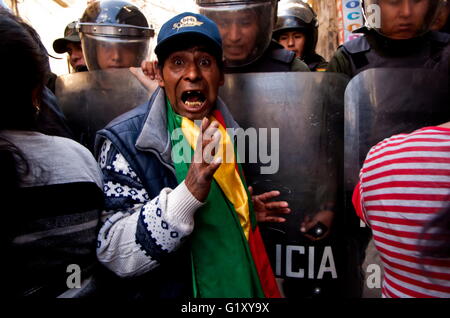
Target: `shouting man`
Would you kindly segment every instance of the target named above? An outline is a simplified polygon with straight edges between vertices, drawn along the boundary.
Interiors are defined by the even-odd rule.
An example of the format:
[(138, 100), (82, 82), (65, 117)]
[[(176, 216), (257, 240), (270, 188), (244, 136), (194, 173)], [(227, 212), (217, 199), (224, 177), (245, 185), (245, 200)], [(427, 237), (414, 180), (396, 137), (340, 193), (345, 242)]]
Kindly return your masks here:
[[(280, 297), (257, 226), (253, 205), (232, 145), (232, 139), (224, 129), (238, 127), (226, 106), (218, 97), (218, 89), (224, 82), (222, 58), (222, 41), (216, 24), (204, 16), (188, 12), (176, 16), (162, 26), (155, 51), (158, 57), (159, 89), (155, 91), (149, 102), (119, 117), (98, 133), (96, 142), (99, 162), (105, 177), (106, 211), (103, 216), (103, 225), (99, 233), (97, 254), (100, 262), (120, 277), (140, 277), (133, 280), (135, 292), (141, 296), (166, 297), (192, 296), (197, 297)], [(270, 209), (288, 213), (287, 202), (264, 202), (270, 198), (276, 196), (278, 192), (271, 192), (255, 197), (253, 203), (259, 212)], [(225, 156), (224, 149), (233, 153)], [(194, 121), (201, 122), (200, 127)]]

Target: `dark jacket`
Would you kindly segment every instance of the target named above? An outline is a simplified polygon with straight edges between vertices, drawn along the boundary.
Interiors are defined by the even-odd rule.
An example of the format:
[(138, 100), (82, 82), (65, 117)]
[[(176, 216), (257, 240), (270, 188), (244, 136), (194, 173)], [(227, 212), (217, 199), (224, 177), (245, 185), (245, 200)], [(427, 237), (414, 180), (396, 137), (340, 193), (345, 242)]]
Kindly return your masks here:
[[(145, 223), (145, 217), (142, 211), (132, 210), (132, 206), (138, 203), (145, 204), (159, 199), (160, 192), (165, 188), (175, 189), (178, 185), (175, 175), (175, 171), (171, 158), (171, 144), (167, 127), (166, 100), (164, 90), (156, 89), (149, 102), (134, 109), (120, 116), (114, 120), (98, 133), (96, 140), (96, 153), (100, 155), (102, 146), (106, 140), (110, 141), (116, 152), (121, 154), (125, 159), (135, 175), (126, 185), (129, 189), (139, 191), (143, 188), (146, 193), (146, 198), (142, 203), (132, 199), (122, 198), (122, 202), (113, 202), (121, 199), (115, 196), (106, 196), (106, 207), (112, 214), (105, 226), (106, 230), (116, 222), (118, 215), (139, 213), (136, 226), (136, 243), (145, 253), (148, 257), (158, 262), (159, 266), (147, 270), (134, 277), (118, 278), (109, 271), (105, 271), (101, 283), (104, 293), (115, 297), (136, 298), (180, 298), (190, 296), (192, 291), (189, 243), (180, 241), (180, 248), (171, 252), (162, 249), (157, 244)], [(228, 127), (237, 127), (229, 112), (219, 98), (217, 105), (221, 112)], [(108, 169), (104, 170), (105, 185), (112, 183), (119, 183), (124, 184), (118, 175), (107, 175)], [(108, 154), (105, 165), (110, 165)]]
[(225, 73), (244, 73), (267, 72), (282, 72), (301, 71), (308, 72), (309, 70), (306, 64), (295, 58), (295, 53), (284, 49), (280, 44), (272, 40), (268, 47), (262, 56), (255, 61), (247, 65), (240, 67), (225, 67)]
[(425, 68), (445, 71), (449, 72), (450, 52), (449, 47), (450, 39), (450, 35), (442, 33), (431, 31), (422, 36), (416, 38), (405, 40), (393, 40), (379, 34), (375, 31), (364, 28), (359, 31), (365, 33), (365, 35), (357, 39), (345, 43), (340, 47), (331, 60), (327, 71), (343, 73), (353, 77), (359, 73), (367, 69), (384, 67), (389, 68)]

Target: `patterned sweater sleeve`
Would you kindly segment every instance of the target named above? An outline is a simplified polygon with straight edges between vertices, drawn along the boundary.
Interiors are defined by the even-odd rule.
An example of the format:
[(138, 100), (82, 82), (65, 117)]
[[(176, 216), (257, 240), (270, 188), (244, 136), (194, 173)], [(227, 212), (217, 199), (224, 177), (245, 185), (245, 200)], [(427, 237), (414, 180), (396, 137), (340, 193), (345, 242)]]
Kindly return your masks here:
[(141, 275), (156, 268), (164, 257), (178, 248), (186, 237), (192, 232), (194, 224), (193, 216), (195, 211), (202, 205), (189, 191), (183, 182), (174, 189), (163, 188), (156, 198), (150, 198), (141, 181), (124, 157), (109, 140), (104, 140), (98, 160), (104, 176), (104, 193), (106, 210), (102, 212), (102, 222), (97, 241), (97, 257), (101, 263), (121, 277), (128, 277)]

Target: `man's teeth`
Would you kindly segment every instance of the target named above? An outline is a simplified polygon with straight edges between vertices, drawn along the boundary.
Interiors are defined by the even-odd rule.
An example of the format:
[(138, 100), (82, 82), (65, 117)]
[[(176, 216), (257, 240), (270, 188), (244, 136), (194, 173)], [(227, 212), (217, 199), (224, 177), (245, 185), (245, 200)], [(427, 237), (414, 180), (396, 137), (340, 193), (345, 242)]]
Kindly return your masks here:
[(200, 107), (203, 103), (199, 101), (186, 101), (185, 104), (190, 107)]

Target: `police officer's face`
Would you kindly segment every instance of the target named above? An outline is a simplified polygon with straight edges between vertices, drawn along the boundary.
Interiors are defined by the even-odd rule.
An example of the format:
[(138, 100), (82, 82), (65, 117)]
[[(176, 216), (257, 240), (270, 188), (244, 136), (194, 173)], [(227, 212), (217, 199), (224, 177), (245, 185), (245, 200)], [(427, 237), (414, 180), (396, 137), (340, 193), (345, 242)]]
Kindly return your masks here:
[(162, 70), (158, 69), (160, 78), (159, 85), (165, 89), (165, 93), (176, 113), (192, 120), (199, 120), (208, 115), (216, 102), (219, 87), (224, 84), (224, 77), (223, 73), (219, 68), (215, 57), (198, 46), (186, 50), (173, 52), (165, 61)]
[(137, 66), (136, 63), (136, 47), (132, 45), (119, 44), (115, 43), (100, 42), (97, 46), (96, 51), (97, 55), (97, 59), (100, 69), (121, 68), (125, 68), (133, 66)]
[(221, 17), (215, 19), (222, 37), (224, 54), (225, 60), (233, 62), (236, 61), (241, 61), (247, 59), (253, 52), (256, 45), (257, 35), (259, 30), (258, 21), (255, 12), (248, 10), (240, 10), (242, 11), (227, 12), (229, 13), (224, 12)]
[(393, 39), (408, 39), (417, 36), (422, 29), (429, 6), (429, 0), (380, 0), (379, 3), (381, 11), (381, 32), (385, 35)]
[(69, 61), (73, 69), (76, 70), (86, 66), (86, 64), (84, 60), (83, 52), (82, 51), (81, 44), (76, 42), (68, 42), (66, 48), (67, 48), (67, 52), (69, 56)]
[(303, 33), (296, 31), (289, 31), (282, 33), (279, 38), (278, 41), (285, 49), (292, 51), (296, 54), (296, 57), (302, 57), (306, 39)]

